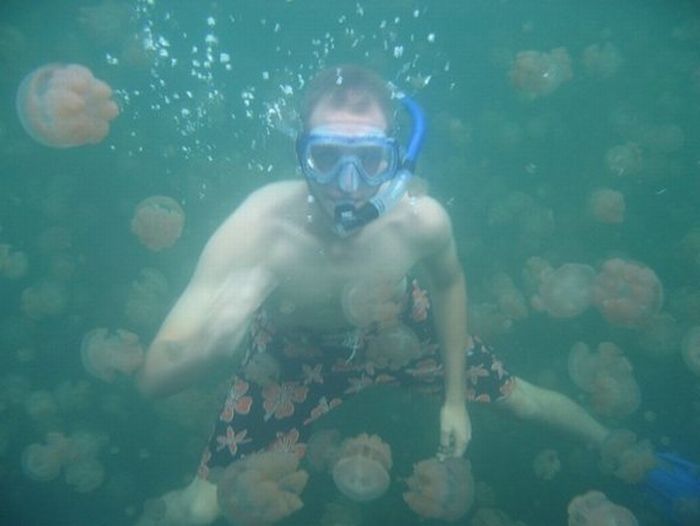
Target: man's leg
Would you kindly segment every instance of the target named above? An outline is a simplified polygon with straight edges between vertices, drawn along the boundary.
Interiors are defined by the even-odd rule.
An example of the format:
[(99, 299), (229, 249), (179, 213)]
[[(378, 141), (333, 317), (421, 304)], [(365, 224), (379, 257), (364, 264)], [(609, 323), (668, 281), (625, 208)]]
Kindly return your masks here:
[(581, 406), (569, 398), (559, 393), (538, 387), (525, 381), (519, 377), (513, 377), (513, 387), (511, 393), (496, 401), (496, 406), (501, 407), (521, 418), (545, 423), (554, 427), (570, 433), (581, 440), (597, 447), (601, 446), (611, 431), (596, 420)]

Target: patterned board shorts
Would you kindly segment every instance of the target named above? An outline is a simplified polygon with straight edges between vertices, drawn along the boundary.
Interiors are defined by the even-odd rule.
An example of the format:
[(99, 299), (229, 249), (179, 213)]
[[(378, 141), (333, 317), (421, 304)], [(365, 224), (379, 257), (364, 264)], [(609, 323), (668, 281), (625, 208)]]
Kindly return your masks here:
[[(249, 332), (246, 355), (239, 371), (234, 377), (197, 472), (201, 478), (207, 478), (211, 467), (226, 467), (238, 458), (262, 450), (285, 450), (303, 458), (311, 429), (310, 424), (344, 402), (351, 396), (373, 385), (382, 384), (417, 387), (432, 392), (440, 392), (443, 387), (443, 369), (434, 335), (429, 295), (414, 279), (398, 309), (398, 318), (391, 323), (332, 334), (315, 334), (309, 331), (277, 331), (263, 308), (258, 312)], [(466, 351), (467, 400), (489, 402), (506, 397), (513, 389), (514, 379), (484, 343), (474, 338), (474, 345)]]

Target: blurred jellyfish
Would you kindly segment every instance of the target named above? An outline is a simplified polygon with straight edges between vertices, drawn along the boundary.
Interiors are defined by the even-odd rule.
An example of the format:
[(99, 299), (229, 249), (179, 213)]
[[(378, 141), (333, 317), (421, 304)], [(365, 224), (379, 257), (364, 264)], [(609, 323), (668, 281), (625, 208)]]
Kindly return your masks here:
[(533, 470), (536, 477), (542, 480), (551, 480), (558, 474), (561, 469), (561, 462), (557, 451), (552, 449), (546, 449), (539, 452), (535, 457), (533, 461)]
[(673, 124), (664, 124), (666, 125), (650, 126), (644, 129), (644, 145), (654, 153), (669, 154), (676, 152), (682, 149), (685, 143), (685, 134), (680, 126)]
[(637, 340), (640, 347), (650, 356), (656, 358), (664, 358), (676, 352), (680, 345), (682, 333), (677, 321), (672, 315), (666, 312), (661, 312), (651, 318), (647, 324), (640, 329), (637, 335)]
[(22, 469), (23, 473), (30, 479), (38, 481), (47, 481), (55, 479), (59, 475), (62, 468), (70, 458), (71, 445), (70, 440), (61, 433), (52, 432), (47, 434), (46, 439), (46, 444), (32, 443), (23, 450), (21, 459)]
[(51, 393), (45, 390), (38, 390), (30, 393), (25, 402), (25, 408), (28, 415), (34, 421), (38, 423), (47, 424), (51, 425), (57, 422), (59, 415), (59, 407)]
[(392, 370), (397, 370), (420, 356), (421, 352), (421, 344), (416, 335), (411, 328), (402, 323), (398, 323), (381, 329), (369, 339), (366, 354), (366, 358), (380, 368), (388, 368)]
[(162, 319), (166, 306), (167, 296), (169, 288), (167, 279), (163, 273), (156, 269), (150, 268), (144, 268), (139, 271), (139, 276), (130, 284), (125, 305), (125, 314), (130, 323), (139, 328), (151, 328)]
[(511, 82), (515, 88), (532, 98), (551, 94), (562, 84), (570, 80), (573, 76), (570, 56), (565, 48), (561, 47), (548, 52), (528, 51), (522, 51), (517, 54), (509, 73)]
[(568, 368), (570, 377), (579, 388), (588, 393), (588, 400), (594, 412), (602, 416), (613, 417), (622, 417), (631, 414), (638, 409), (641, 399), (639, 387), (633, 375), (632, 366), (618, 347), (609, 342), (604, 342), (599, 345), (595, 354), (591, 352), (588, 346), (581, 342), (577, 342), (570, 351), (568, 361)]
[(49, 317), (56, 317), (63, 313), (68, 301), (68, 293), (64, 284), (51, 280), (43, 280), (23, 290), (21, 297), (21, 311), (33, 320), (40, 320)]
[(639, 173), (643, 166), (642, 150), (637, 143), (629, 142), (625, 144), (614, 146), (607, 151), (605, 159), (606, 165), (609, 171), (616, 175), (621, 176), (633, 175)]
[(573, 263), (566, 263), (553, 271), (542, 275), (537, 294), (531, 300), (532, 306), (538, 310), (544, 310), (553, 317), (562, 318), (569, 318), (577, 316), (587, 309), (591, 303), (593, 296), (593, 285), (595, 278), (595, 270), (588, 265)]
[(648, 323), (661, 309), (663, 302), (663, 290), (662, 285), (654, 271), (643, 264), (624, 260), (620, 258), (613, 258), (605, 261), (602, 265), (601, 270), (595, 279), (594, 290), (594, 304), (608, 322), (614, 325), (631, 328), (643, 326)]
[(342, 443), (338, 458), (333, 467), (332, 473), (335, 484), (342, 494), (354, 501), (361, 502), (376, 499), (385, 493), (390, 483), (389, 471), (392, 465), (391, 452), (389, 445), (381, 440), (377, 435), (369, 435), (364, 433), (353, 438), (347, 439)]
[(81, 346), (81, 356), (83, 365), (86, 371), (92, 376), (107, 382), (113, 382), (118, 372), (129, 376), (142, 365), (144, 352), (136, 334), (120, 329), (112, 333), (104, 328), (96, 328), (86, 334), (83, 338)]
[(402, 279), (397, 282), (388, 282), (384, 280), (379, 279), (348, 284), (343, 290), (341, 296), (341, 301), (344, 315), (349, 322), (358, 327), (366, 327), (374, 323), (385, 324), (390, 324), (396, 321), (402, 308), (401, 303), (406, 290), (406, 280)]
[(64, 477), (67, 484), (71, 486), (79, 493), (87, 493), (96, 489), (102, 485), (105, 477), (105, 471), (103, 466), (96, 458), (88, 457), (83, 459), (73, 462), (66, 466)]
[(36, 69), (25, 77), (19, 87), (16, 100), (16, 105), (19, 118), (26, 132), (36, 141), (47, 146), (62, 148), (99, 143), (104, 139), (109, 130), (109, 121), (115, 118), (119, 113), (117, 105), (111, 100), (112, 90), (106, 83), (95, 78), (89, 69), (80, 65), (49, 64)]
[(492, 280), (492, 292), (496, 298), (497, 303), (500, 311), (510, 318), (517, 320), (526, 318), (528, 315), (528, 307), (524, 296), (516, 286), (512, 279), (506, 273), (497, 273)]
[(604, 45), (597, 44), (593, 44), (586, 47), (583, 52), (582, 61), (587, 72), (592, 75), (601, 78), (608, 78), (613, 76), (618, 70), (622, 62), (622, 57), (617, 47), (607, 41)]
[(14, 280), (22, 278), (26, 274), (28, 267), (28, 260), (26, 255), (24, 252), (12, 250), (11, 246), (7, 244), (0, 244), (0, 276)]
[(301, 508), (303, 504), (299, 497), (309, 478), (306, 472), (298, 469), (298, 458), (293, 454), (280, 451), (270, 451), (250, 455), (228, 466), (218, 482), (217, 495), (219, 506), (224, 516), (231, 522), (245, 526), (254, 526), (272, 524), (290, 515)]
[(637, 484), (643, 481), (647, 476), (649, 471), (657, 466), (657, 460), (650, 442), (646, 440), (638, 441), (636, 436), (633, 432), (623, 429), (611, 431), (600, 448), (601, 468), (603, 472), (612, 474), (623, 481), (630, 484)]
[(700, 376), (700, 326), (693, 326), (686, 334), (682, 343), (682, 355), (688, 369), (695, 375)]
[(589, 197), (588, 206), (589, 213), (595, 221), (608, 224), (618, 224), (624, 221), (625, 210), (626, 209), (624, 195), (620, 192), (607, 188), (603, 188), (594, 191)]
[(471, 507), (474, 501), (474, 490), (475, 486), (471, 471), (470, 462), (463, 458), (449, 457), (442, 461), (432, 458), (421, 461), (414, 465), (413, 473), (406, 481), (409, 490), (403, 494), (404, 500), (413, 511), (423, 518), (456, 521), (464, 517)]
[(598, 491), (590, 491), (571, 500), (567, 508), (568, 516), (568, 526), (599, 526), (603, 525), (620, 526), (638, 526), (638, 523), (634, 515), (627, 508), (614, 504), (602, 493)]
[(181, 236), (185, 220), (185, 213), (181, 206), (173, 198), (155, 195), (145, 199), (136, 206), (131, 223), (131, 230), (138, 238), (141, 243), (150, 250), (156, 252), (172, 246)]

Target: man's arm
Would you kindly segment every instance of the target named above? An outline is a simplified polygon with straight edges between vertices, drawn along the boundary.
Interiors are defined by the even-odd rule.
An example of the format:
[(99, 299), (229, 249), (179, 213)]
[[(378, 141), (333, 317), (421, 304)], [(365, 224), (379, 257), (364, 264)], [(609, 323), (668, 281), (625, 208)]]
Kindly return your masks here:
[(139, 388), (147, 396), (159, 396), (173, 393), (190, 385), (223, 359), (231, 356), (243, 338), (254, 314), (276, 285), (275, 277), (266, 264), (265, 235), (261, 230), (264, 223), (257, 212), (257, 202), (253, 199), (242, 205), (211, 238), (201, 256), (191, 281), (168, 315), (147, 352), (144, 366), (139, 376)]
[(429, 249), (423, 263), (429, 277), (435, 327), (440, 343), (445, 372), (445, 402), (441, 411), (441, 445), (450, 454), (458, 456), (463, 454), (471, 437), (471, 425), (466, 411), (465, 348), (470, 340), (467, 330), (467, 303), (465, 278), (458, 258), (449, 218), (443, 208), (431, 199), (420, 213), (425, 223)]

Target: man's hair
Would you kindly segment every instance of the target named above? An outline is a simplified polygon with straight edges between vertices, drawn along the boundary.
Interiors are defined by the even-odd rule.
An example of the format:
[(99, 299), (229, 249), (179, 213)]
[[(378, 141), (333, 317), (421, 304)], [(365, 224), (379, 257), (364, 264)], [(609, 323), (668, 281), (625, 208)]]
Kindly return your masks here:
[(354, 113), (365, 113), (373, 103), (377, 104), (385, 117), (388, 127), (391, 128), (393, 110), (392, 103), (392, 94), (387, 82), (374, 72), (361, 66), (353, 65), (342, 65), (327, 68), (318, 73), (310, 83), (306, 91), (301, 110), (301, 117), (304, 129), (308, 130), (311, 114), (320, 102), (328, 103), (334, 108), (344, 108)]

